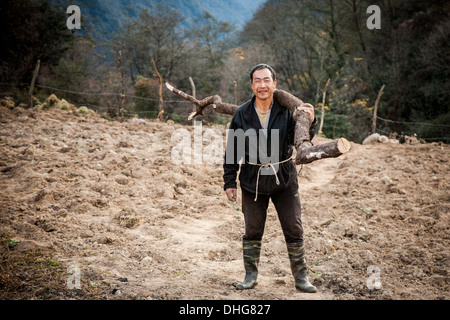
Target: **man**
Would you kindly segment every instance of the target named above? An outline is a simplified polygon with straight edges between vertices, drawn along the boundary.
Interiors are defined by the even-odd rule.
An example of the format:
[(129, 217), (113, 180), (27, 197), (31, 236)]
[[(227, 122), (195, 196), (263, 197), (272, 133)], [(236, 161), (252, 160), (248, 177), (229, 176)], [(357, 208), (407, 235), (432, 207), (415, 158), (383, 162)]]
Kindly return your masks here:
[[(287, 246), (292, 271), (295, 281), (296, 288), (304, 292), (316, 292), (316, 288), (308, 281), (303, 240), (303, 231), (301, 217), (301, 207), (298, 192), (297, 170), (291, 158), (293, 150), (295, 122), (290, 111), (279, 104), (274, 98), (273, 94), (277, 84), (275, 71), (268, 64), (259, 64), (250, 71), (250, 84), (254, 94), (253, 98), (238, 108), (234, 114), (230, 125), (224, 166), (224, 188), (228, 199), (233, 202), (237, 199), (237, 173), (240, 169), (239, 179), (242, 192), (242, 208), (245, 224), (245, 234), (243, 238), (243, 251), (244, 265), (246, 273), (244, 281), (235, 287), (240, 290), (253, 288), (257, 282), (258, 268), (261, 246), (269, 201), (271, 199), (277, 211)], [(313, 135), (316, 122), (314, 118), (314, 108), (309, 104), (303, 104), (302, 110), (309, 113), (313, 121), (310, 130), (311, 140)], [(245, 152), (240, 157), (238, 148), (243, 145), (239, 141), (237, 132), (245, 132)], [(267, 150), (261, 150), (265, 143)], [(240, 166), (240, 158), (244, 158)], [(269, 164), (267, 159), (270, 153)], [(258, 153), (253, 152), (257, 149)]]

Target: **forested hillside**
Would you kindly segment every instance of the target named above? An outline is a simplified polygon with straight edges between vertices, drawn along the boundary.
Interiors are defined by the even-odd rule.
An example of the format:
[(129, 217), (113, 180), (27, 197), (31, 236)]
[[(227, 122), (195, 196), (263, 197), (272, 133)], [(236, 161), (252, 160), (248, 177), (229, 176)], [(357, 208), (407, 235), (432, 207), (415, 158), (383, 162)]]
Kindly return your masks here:
[[(449, 1), (401, 0), (397, 1), (337, 0), (269, 1), (262, 5), (258, 2), (234, 1), (107, 1), (81, 1), (82, 30), (70, 31), (66, 26), (67, 15), (64, 5), (56, 6), (56, 1), (19, 0), (5, 2), (0, 11), (2, 30), (1, 41), (7, 45), (0, 55), (0, 74), (2, 78), (2, 94), (29, 105), (28, 91), (37, 59), (41, 62), (34, 92), (35, 99), (42, 100), (54, 93), (78, 105), (86, 105), (114, 119), (121, 107), (127, 116), (156, 117), (160, 101), (155, 65), (163, 79), (188, 92), (195, 91), (198, 98), (217, 93), (226, 101), (239, 104), (250, 98), (248, 72), (253, 65), (262, 62), (271, 63), (278, 73), (278, 87), (289, 91), (316, 106), (316, 116), (321, 117), (325, 84), (330, 80), (325, 97), (323, 134), (330, 138), (342, 136), (360, 143), (372, 129), (373, 108), (380, 89), (385, 86), (378, 106), (376, 131), (402, 139), (406, 134), (430, 141), (450, 141), (448, 132), (450, 120), (449, 105)], [(184, 123), (192, 106), (163, 90), (165, 118)], [(366, 12), (372, 4), (379, 8), (380, 29), (369, 29), (367, 23), (374, 20), (373, 11)], [(203, 120), (226, 123), (229, 118), (210, 113)], [(237, 25), (235, 21), (243, 21), (243, 14), (247, 19), (246, 24)], [(123, 91), (127, 94), (124, 101), (120, 96)]]
[[(322, 101), (322, 91), (328, 78), (332, 79), (326, 103), (329, 109), (327, 125), (329, 133), (332, 127), (340, 131), (338, 135), (345, 135), (358, 142), (366, 132), (376, 97), (381, 87), (386, 85), (378, 114), (383, 118), (398, 122), (380, 121), (379, 130), (414, 133), (422, 137), (434, 138), (445, 137), (447, 129), (438, 125), (450, 124), (449, 103), (449, 42), (449, 5), (448, 1), (306, 1), (270, 1), (258, 11), (253, 20), (247, 24), (241, 35), (242, 42), (247, 46), (262, 45), (266, 60), (271, 60), (289, 90), (317, 104)], [(368, 29), (367, 22), (371, 15), (365, 11), (373, 4), (380, 7), (381, 29)], [(406, 125), (399, 122), (411, 122), (434, 122), (436, 126)], [(336, 126), (336, 122), (348, 125)]]
[[(247, 1), (77, 1), (81, 14), (81, 29), (69, 29), (76, 13), (66, 11), (69, 1), (27, 0), (2, 0), (0, 7), (0, 279), (0, 300), (55, 300), (59, 299), (150, 300), (203, 300), (243, 300), (248, 308), (246, 300), (272, 300), (275, 314), (275, 300), (343, 299), (449, 300), (450, 296), (448, 272), (450, 221), (449, 165), (450, 161), (449, 60), (450, 0), (309, 0)], [(309, 279), (319, 290), (313, 294), (296, 291), (284, 236), (274, 204), (269, 204), (259, 267), (258, 286), (251, 290), (236, 290), (235, 286), (244, 276), (242, 245), (245, 229), (240, 187), (235, 202), (229, 202), (223, 189), (223, 160), (230, 116), (216, 113), (227, 103), (238, 105), (251, 98), (249, 70), (262, 61), (275, 67), (279, 87), (314, 105), (316, 115), (323, 123), (323, 133), (314, 135), (312, 151), (341, 136), (350, 140), (343, 155), (296, 166)], [(211, 103), (194, 127), (189, 119), (195, 99), (185, 100), (165, 87), (165, 83)], [(172, 304), (163, 310), (170, 319), (181, 311)], [(303, 126), (298, 115), (295, 137), (298, 143)], [(238, 26), (242, 14), (249, 18)], [(294, 313), (280, 305), (290, 315)]]

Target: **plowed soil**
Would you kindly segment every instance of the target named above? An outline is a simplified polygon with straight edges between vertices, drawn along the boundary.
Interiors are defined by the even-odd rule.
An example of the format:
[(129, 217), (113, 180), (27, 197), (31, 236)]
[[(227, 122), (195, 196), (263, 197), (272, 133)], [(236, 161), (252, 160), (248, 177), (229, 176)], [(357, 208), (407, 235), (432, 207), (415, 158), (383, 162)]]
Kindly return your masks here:
[[(320, 160), (297, 168), (310, 281), (319, 288), (316, 294), (300, 293), (295, 289), (283, 236), (274, 206), (270, 204), (261, 257), (259, 283), (253, 290), (237, 291), (233, 286), (244, 278), (241, 244), (244, 229), (239, 192), (237, 203), (229, 203), (222, 189), (222, 166), (218, 164), (173, 164), (171, 154), (174, 144), (171, 140), (173, 131), (182, 128), (192, 132), (194, 127), (154, 121), (109, 121), (94, 114), (86, 115), (60, 110), (35, 111), (20, 108), (0, 110), (0, 299), (399, 299), (449, 299), (449, 215), (450, 147), (440, 143), (399, 144), (383, 143), (364, 145), (353, 143), (350, 152), (338, 158)], [(225, 133), (226, 126), (213, 126), (215, 130)], [(314, 144), (326, 142), (325, 138), (314, 138)]]

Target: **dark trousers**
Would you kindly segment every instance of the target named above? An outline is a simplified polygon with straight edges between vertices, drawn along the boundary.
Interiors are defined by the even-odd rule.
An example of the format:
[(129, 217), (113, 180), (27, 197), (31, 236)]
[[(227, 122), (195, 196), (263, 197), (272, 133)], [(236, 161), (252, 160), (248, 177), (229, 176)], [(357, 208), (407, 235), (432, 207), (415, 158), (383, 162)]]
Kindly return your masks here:
[(269, 202), (270, 199), (275, 206), (282, 229), (286, 242), (289, 243), (303, 241), (303, 230), (301, 218), (301, 206), (298, 191), (298, 183), (295, 179), (292, 184), (284, 190), (276, 192), (270, 195), (258, 194), (257, 201), (254, 201), (256, 194), (242, 189), (242, 210), (244, 215), (245, 225), (245, 240), (261, 240), (263, 236)]

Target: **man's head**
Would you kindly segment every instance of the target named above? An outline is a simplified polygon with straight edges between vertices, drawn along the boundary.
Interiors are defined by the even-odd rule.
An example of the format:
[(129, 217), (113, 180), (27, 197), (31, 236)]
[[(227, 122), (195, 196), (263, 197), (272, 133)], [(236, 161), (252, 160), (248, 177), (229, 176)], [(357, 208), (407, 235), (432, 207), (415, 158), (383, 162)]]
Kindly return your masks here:
[(253, 81), (253, 76), (255, 72), (255, 71), (263, 69), (268, 69), (271, 73), (273, 82), (274, 81), (276, 81), (276, 74), (273, 68), (270, 66), (266, 64), (259, 64), (255, 66), (254, 66), (250, 73), (250, 79), (252, 83)]
[(254, 93), (257, 99), (265, 100), (273, 96), (273, 92), (276, 87), (276, 76), (275, 72), (272, 67), (266, 64), (259, 64), (252, 69), (250, 73), (251, 82), (251, 86)]

